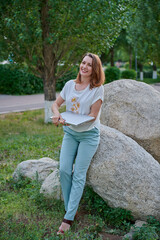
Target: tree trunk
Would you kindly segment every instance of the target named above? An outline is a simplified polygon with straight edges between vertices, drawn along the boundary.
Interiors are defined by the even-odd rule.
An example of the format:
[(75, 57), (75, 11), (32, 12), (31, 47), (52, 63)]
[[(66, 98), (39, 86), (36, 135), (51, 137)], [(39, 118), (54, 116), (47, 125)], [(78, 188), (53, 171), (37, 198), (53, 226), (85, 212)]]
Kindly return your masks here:
[(51, 105), (52, 107), (53, 102), (56, 98), (56, 87), (55, 74), (55, 70), (57, 65), (54, 52), (53, 51), (53, 44), (52, 46), (49, 42), (48, 44), (47, 37), (48, 39), (50, 31), (49, 27), (48, 14), (49, 9), (48, 8), (48, 0), (43, 0), (40, 12), (41, 19), (42, 33), (42, 43), (44, 64), (42, 76), (43, 80), (44, 87), (45, 103), (45, 123), (51, 122), (51, 120), (50, 118), (53, 114), (51, 110)]
[(153, 72), (152, 79), (157, 79), (157, 67), (154, 63), (153, 65)]
[[(44, 76), (44, 88), (45, 104), (45, 123), (51, 122), (51, 119), (50, 118), (53, 114), (51, 110), (51, 107), (53, 103), (56, 98), (56, 87), (55, 80), (54, 76), (51, 76), (50, 78), (46, 76), (45, 78)], [(48, 75), (47, 73), (46, 75)]]
[(143, 64), (141, 63), (137, 64), (139, 65), (140, 73), (140, 80), (143, 81)]
[(113, 46), (110, 50), (110, 62), (111, 66), (114, 66), (114, 48)]
[(130, 47), (129, 58), (129, 68), (132, 69), (132, 49)]
[(143, 81), (143, 72), (144, 71), (140, 72), (140, 80)]

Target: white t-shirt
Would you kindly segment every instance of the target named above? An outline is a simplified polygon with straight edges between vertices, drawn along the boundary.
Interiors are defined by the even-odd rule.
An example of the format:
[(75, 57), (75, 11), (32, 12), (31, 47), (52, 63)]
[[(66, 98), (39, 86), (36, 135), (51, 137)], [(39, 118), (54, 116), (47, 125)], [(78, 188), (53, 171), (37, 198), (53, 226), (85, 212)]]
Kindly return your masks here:
[[(65, 100), (66, 104), (66, 111), (70, 111), (75, 113), (89, 115), (90, 113), (91, 107), (96, 101), (100, 99), (103, 101), (104, 95), (104, 89), (103, 85), (90, 89), (90, 85), (89, 85), (83, 90), (77, 91), (75, 87), (76, 83), (74, 80), (69, 80), (65, 85), (60, 93), (60, 96)], [(70, 125), (69, 127), (73, 130), (79, 132), (86, 131), (90, 130), (95, 127), (99, 129), (100, 125), (100, 110), (95, 121), (88, 122), (77, 126)]]

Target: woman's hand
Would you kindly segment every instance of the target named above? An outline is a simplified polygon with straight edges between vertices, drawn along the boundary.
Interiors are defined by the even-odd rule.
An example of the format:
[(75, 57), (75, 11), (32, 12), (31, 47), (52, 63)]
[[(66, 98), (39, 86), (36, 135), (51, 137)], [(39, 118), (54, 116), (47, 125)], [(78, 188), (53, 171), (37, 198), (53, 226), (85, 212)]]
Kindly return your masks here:
[(54, 116), (52, 118), (53, 125), (54, 123), (57, 127), (59, 124), (63, 124), (64, 126), (65, 121), (61, 116), (58, 109), (59, 109), (59, 108), (62, 104), (64, 101), (64, 99), (59, 95), (56, 100), (53, 104), (52, 107), (52, 111), (54, 114)]
[(60, 114), (56, 115), (55, 114), (52, 118), (52, 121), (54, 125), (58, 126), (60, 124), (64, 125), (65, 124), (65, 120), (62, 118)]

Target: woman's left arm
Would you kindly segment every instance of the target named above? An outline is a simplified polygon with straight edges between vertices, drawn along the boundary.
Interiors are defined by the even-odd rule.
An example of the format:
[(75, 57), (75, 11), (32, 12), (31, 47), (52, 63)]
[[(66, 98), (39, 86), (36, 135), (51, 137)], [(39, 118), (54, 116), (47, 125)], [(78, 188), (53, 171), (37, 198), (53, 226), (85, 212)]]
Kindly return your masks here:
[(97, 100), (91, 107), (91, 110), (89, 116), (91, 116), (95, 118), (91, 121), (94, 121), (96, 119), (102, 104), (102, 100), (101, 99)]

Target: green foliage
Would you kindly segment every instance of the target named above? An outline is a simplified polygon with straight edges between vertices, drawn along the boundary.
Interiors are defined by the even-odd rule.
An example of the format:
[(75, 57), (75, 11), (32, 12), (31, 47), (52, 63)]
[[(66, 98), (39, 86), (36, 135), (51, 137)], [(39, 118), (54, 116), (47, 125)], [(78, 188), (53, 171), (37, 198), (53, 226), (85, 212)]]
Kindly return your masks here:
[(120, 72), (119, 68), (115, 67), (108, 67), (105, 71), (105, 83), (108, 83), (113, 81), (116, 80), (120, 79)]
[(12, 178), (8, 180), (7, 181), (8, 186), (9, 184), (10, 189), (19, 190), (22, 188), (26, 188), (25, 187), (30, 185), (31, 181), (31, 179), (25, 177), (20, 174), (18, 174), (18, 176), (16, 180)]
[[(46, 92), (51, 90), (55, 91), (56, 80), (60, 78), (67, 70), (67, 69), (80, 61), (83, 54), (89, 51), (99, 54), (107, 48), (111, 47), (117, 38), (122, 27), (124, 27), (129, 23), (132, 10), (135, 10), (135, 1), (133, 0), (106, 1), (102, 0), (84, 0), (77, 2), (77, 0), (51, 0), (47, 1), (39, 0), (26, 0), (22, 1), (6, 0), (5, 3), (1, 0), (0, 7), (0, 20), (1, 24), (0, 29), (0, 43), (3, 51), (1, 54), (5, 57), (11, 55), (13, 61), (17, 63), (26, 63), (30, 71), (37, 74), (43, 78)], [(48, 94), (51, 99), (51, 94)], [(59, 90), (62, 86), (58, 87)]]
[[(143, 73), (143, 77), (146, 78), (152, 78), (153, 72), (152, 70), (148, 71), (144, 70)], [(140, 72), (137, 72), (138, 79), (140, 76)]]
[(156, 230), (159, 235), (160, 235), (160, 220), (159, 222), (156, 218), (155, 220), (155, 217), (151, 216), (148, 216), (147, 221), (148, 224), (152, 226), (156, 227)]
[(122, 228), (120, 229), (126, 230), (130, 228), (130, 225), (133, 220), (133, 215), (132, 217), (131, 212), (120, 208), (112, 208), (107, 205), (107, 203), (90, 188), (88, 187), (86, 187), (84, 193), (83, 200), (86, 205), (87, 210), (91, 212), (94, 212), (95, 215), (99, 215), (100, 216), (109, 224), (117, 228)]
[(131, 69), (132, 70), (126, 70), (122, 71), (121, 76), (121, 78), (126, 79), (136, 79), (136, 71)]
[[(64, 216), (64, 206), (62, 201), (44, 198), (43, 194), (40, 194), (40, 189), (41, 185), (38, 179), (38, 175), (35, 176), (35, 180), (31, 181), (30, 179), (22, 177), (19, 173), (17, 182), (12, 177), (13, 172), (19, 163), (28, 159), (38, 159), (45, 156), (57, 160), (59, 159), (59, 155), (63, 134), (62, 126), (56, 127), (51, 124), (44, 124), (43, 120), (44, 114), (44, 110), (37, 110), (35, 111), (29, 111), (21, 113), (15, 113), (3, 115), (0, 115), (0, 146), (1, 150), (0, 155), (0, 217), (0, 240), (15, 240), (20, 239), (27, 240), (31, 239), (36, 240), (44, 239), (47, 240), (59, 239), (56, 234), (57, 231)], [(67, 232), (65, 235), (66, 240), (86, 239), (95, 240), (102, 240), (99, 234), (105, 223), (99, 216), (88, 216), (88, 214), (84, 214), (80, 221), (82, 220), (83, 224), (73, 224), (72, 231)], [(64, 107), (60, 109), (64, 112)]]
[(122, 30), (119, 35), (114, 44), (114, 61), (122, 60), (120, 61), (124, 62), (128, 61), (130, 55), (133, 54), (133, 48), (130, 43), (127, 36), (126, 31), (126, 29), (122, 29)]
[(153, 70), (148, 71), (150, 70), (146, 71), (148, 70), (144, 70), (143, 73), (143, 77), (146, 78), (152, 78), (153, 74)]
[(26, 72), (25, 70), (21, 70), (16, 68), (11, 65), (0, 65), (0, 93), (3, 94), (13, 94), (11, 95), (18, 94), (18, 95), (29, 94), (39, 93), (43, 92), (43, 83), (42, 79), (38, 78), (31, 74)]
[[(3, 216), (4, 217), (0, 216), (0, 221), (1, 225), (0, 230), (1, 234), (0, 235), (0, 240), (14, 240), (21, 239), (26, 240), (33, 239), (31, 240), (48, 239), (56, 239), (56, 234), (54, 228), (58, 229), (58, 224), (60, 224), (63, 212), (63, 205), (61, 201), (55, 200), (46, 200), (41, 197), (36, 195), (38, 194), (40, 188), (36, 181), (32, 181), (24, 187), (19, 189), (15, 190), (15, 188), (9, 188), (8, 194), (5, 188), (3, 191), (2, 198), (2, 202), (1, 206), (3, 207)], [(12, 201), (12, 206), (9, 201), (4, 207), (4, 199)], [(10, 200), (8, 196), (12, 194), (12, 198)], [(10, 182), (8, 182), (6, 187), (10, 186)], [(43, 205), (39, 203), (43, 201)]]
[[(4, 161), (4, 168), (2, 168), (3, 164), (1, 166), (2, 170), (10, 169), (10, 171), (14, 171), (11, 169), (17, 164), (27, 159), (37, 159), (41, 158), (45, 156), (48, 157), (53, 158), (58, 161), (59, 157), (59, 153), (61, 145), (63, 134), (63, 130), (61, 126), (57, 128), (52, 124), (44, 124), (43, 120), (44, 116), (44, 110), (38, 110), (34, 111), (29, 111), (21, 113), (12, 114), (8, 114), (3, 116), (1, 114), (0, 123), (1, 127), (0, 138), (0, 146), (1, 150), (0, 157), (1, 161)], [(64, 111), (64, 107), (60, 110)]]
[(129, 69), (129, 62), (126, 62), (124, 66), (125, 69)]
[[(83, 200), (80, 205), (80, 221), (75, 221), (71, 230), (66, 233), (64, 237), (58, 237), (56, 233), (63, 218), (64, 214), (64, 207), (63, 202), (53, 199), (46, 199), (40, 192), (41, 183), (38, 180), (38, 175), (35, 176), (35, 180), (31, 180), (18, 175), (18, 182), (11, 177), (17, 165), (21, 162), (28, 159), (38, 159), (45, 156), (58, 160), (63, 134), (62, 126), (56, 127), (51, 124), (44, 124), (43, 119), (44, 110), (37, 110), (35, 111), (29, 111), (21, 113), (16, 113), (0, 115), (0, 149), (1, 147), (0, 157), (0, 240), (16, 240), (20, 239), (27, 240), (38, 240), (42, 239), (47, 240), (59, 239), (72, 240), (86, 239), (91, 240), (103, 240), (103, 231), (113, 234), (120, 234), (128, 230), (132, 221), (131, 213), (122, 209), (116, 208), (111, 208), (95, 193), (91, 189), (87, 187), (84, 193)], [(159, 230), (160, 224), (155, 218), (149, 216), (148, 224), (156, 228), (157, 233), (160, 234)], [(109, 224), (116, 227), (116, 229), (111, 229), (106, 225)], [(64, 106), (61, 110), (64, 111)], [(85, 210), (87, 208), (87, 214)]]
[(72, 79), (76, 79), (78, 73), (77, 68), (78, 67), (73, 67), (72, 69), (67, 72), (60, 78), (57, 80), (56, 86), (56, 90), (58, 91), (62, 90), (63, 87), (67, 81)]
[(159, 24), (159, 20), (160, 4), (159, 0), (150, 1), (146, 0), (139, 0), (137, 8), (135, 13), (133, 21), (130, 22), (127, 29), (128, 40), (129, 40), (132, 46), (137, 52), (138, 57), (140, 62), (144, 62), (148, 59), (149, 59), (155, 63), (158, 64), (160, 60), (160, 37)]
[[(144, 77), (143, 82), (149, 84), (154, 84), (158, 83), (159, 85), (160, 81), (160, 78), (155, 79), (149, 78), (145, 78)], [(142, 81), (139, 79), (137, 79), (137, 81)]]
[(38, 175), (37, 173), (34, 180), (32, 180), (29, 178), (23, 176), (22, 177), (20, 173), (17, 179), (13, 179), (12, 176), (6, 183), (10, 190), (19, 191), (21, 191), (28, 196), (30, 200), (37, 204), (37, 207), (46, 210), (51, 209), (49, 210), (54, 209), (55, 205), (59, 208), (62, 208), (62, 205), (60, 201), (58, 199), (57, 201), (55, 200), (53, 201), (44, 197), (44, 196), (40, 191), (41, 186), (42, 182), (38, 180)]
[(156, 218), (152, 216), (148, 216), (147, 220), (147, 224), (143, 224), (143, 226), (141, 227), (133, 227), (133, 240), (158, 240), (160, 236), (160, 223), (159, 221), (155, 219)]
[(141, 227), (136, 227), (134, 230), (133, 236), (133, 240), (158, 240), (159, 238), (157, 233), (156, 232), (156, 228), (153, 226), (148, 225), (144, 225)]

